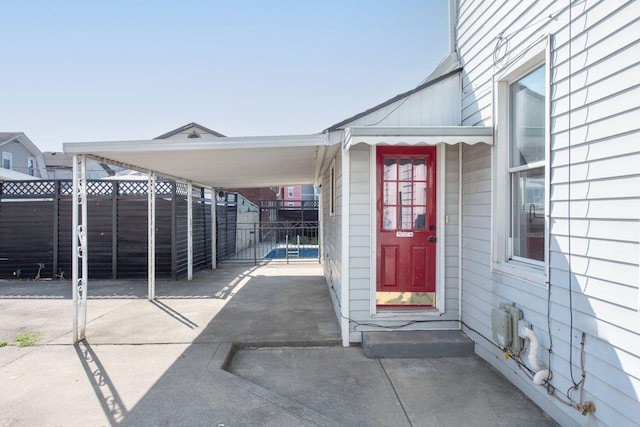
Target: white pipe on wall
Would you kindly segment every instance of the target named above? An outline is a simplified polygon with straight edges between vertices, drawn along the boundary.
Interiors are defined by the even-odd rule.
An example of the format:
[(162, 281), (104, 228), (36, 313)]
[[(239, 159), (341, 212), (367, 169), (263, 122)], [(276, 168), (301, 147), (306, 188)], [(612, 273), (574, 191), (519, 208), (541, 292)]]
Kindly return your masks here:
[(538, 358), (538, 354), (540, 346), (539, 341), (537, 337), (534, 332), (530, 329), (525, 327), (526, 328), (522, 328), (522, 336), (530, 341), (528, 358), (531, 368), (537, 373), (534, 375), (533, 382), (538, 385), (544, 384), (542, 383), (549, 378), (549, 372), (543, 365), (539, 363)]

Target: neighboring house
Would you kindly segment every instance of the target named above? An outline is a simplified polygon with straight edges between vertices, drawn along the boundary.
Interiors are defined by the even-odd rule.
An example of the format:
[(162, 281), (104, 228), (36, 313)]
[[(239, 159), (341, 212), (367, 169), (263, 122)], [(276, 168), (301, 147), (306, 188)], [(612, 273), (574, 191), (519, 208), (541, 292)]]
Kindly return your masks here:
[[(47, 179), (72, 179), (73, 173), (72, 168), (73, 156), (60, 152), (44, 152), (43, 154), (47, 172)], [(102, 179), (114, 176), (121, 168), (110, 166), (103, 163), (92, 160), (87, 161), (87, 177), (90, 179)]]
[(283, 206), (290, 207), (301, 207), (301, 201), (309, 201), (318, 200), (319, 195), (313, 185), (297, 185), (295, 186), (289, 186), (281, 188), (281, 195), (280, 197), (283, 202)]
[(37, 147), (23, 132), (0, 132), (0, 180), (22, 180), (45, 179), (47, 176), (42, 152)]
[(190, 139), (206, 137), (224, 137), (226, 136), (211, 129), (205, 127), (197, 123), (193, 122), (183, 126), (170, 131), (153, 139)]
[[(339, 321), (344, 345), (361, 342), (367, 331), (464, 330), (475, 342), (475, 351), (562, 425), (640, 425), (640, 308), (639, 271), (640, 214), (640, 43), (640, 2), (605, 0), (523, 2), (451, 0), (451, 54), (417, 87), (325, 130), (322, 134), (226, 139), (224, 143), (204, 142), (186, 152), (172, 144), (154, 145), (156, 141), (132, 141), (125, 146), (101, 143), (66, 144), (66, 152), (99, 156), (216, 187), (249, 186), (253, 183), (285, 187), (312, 183), (321, 187), (322, 267)], [(242, 157), (242, 171), (232, 162)]]
[[(178, 140), (202, 138), (225, 138), (225, 135), (194, 122), (193, 122), (168, 132), (153, 139), (161, 139)], [(261, 187), (250, 187), (248, 188), (224, 188), (225, 191), (241, 194), (245, 199), (258, 206), (262, 200), (275, 200), (279, 188)], [(266, 221), (269, 219), (266, 211), (261, 220)]]

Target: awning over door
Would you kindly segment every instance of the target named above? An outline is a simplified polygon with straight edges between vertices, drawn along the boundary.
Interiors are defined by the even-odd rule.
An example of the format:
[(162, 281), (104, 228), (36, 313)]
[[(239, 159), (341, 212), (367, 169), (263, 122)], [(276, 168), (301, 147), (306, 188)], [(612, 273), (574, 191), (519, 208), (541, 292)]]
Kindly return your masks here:
[(379, 127), (375, 126), (367, 127), (351, 127), (346, 129), (343, 147), (346, 151), (352, 146), (362, 143), (370, 145), (422, 145), (453, 144), (463, 143), (472, 145), (478, 143), (493, 145), (493, 131), (492, 127), (470, 126), (442, 126), (392, 127)]
[(317, 182), (329, 141), (326, 134), (247, 137), (201, 138), (196, 141), (149, 140), (133, 141), (70, 143), (64, 144), (64, 151), (70, 154), (87, 155), (103, 162), (141, 171), (151, 171), (166, 177), (202, 185), (220, 188), (229, 187), (239, 188), (313, 184)]

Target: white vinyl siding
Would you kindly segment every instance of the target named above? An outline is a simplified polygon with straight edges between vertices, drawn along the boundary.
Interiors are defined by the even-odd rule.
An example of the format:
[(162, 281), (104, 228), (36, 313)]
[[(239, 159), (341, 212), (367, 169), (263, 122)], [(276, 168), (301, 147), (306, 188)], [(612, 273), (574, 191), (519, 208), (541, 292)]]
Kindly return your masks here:
[[(509, 37), (509, 52), (515, 58), (534, 42), (549, 35), (551, 93), (550, 140), (549, 273), (551, 304), (550, 318), (553, 347), (551, 363), (552, 382), (561, 398), (571, 385), (569, 366), (576, 380), (580, 379), (580, 335), (585, 332), (585, 399), (596, 403), (596, 412), (586, 417), (549, 396), (544, 388), (536, 386), (496, 349), (472, 331), (468, 332), (476, 341), (476, 351), (508, 377), (562, 425), (638, 425), (640, 386), (639, 258), (640, 210), (640, 105), (637, 100), (640, 93), (640, 2), (618, 0), (573, 2), (571, 27), (567, 1), (514, 2), (461, 0), (459, 4), (458, 45), (463, 67), (462, 125), (495, 125), (493, 100), (494, 48), (499, 33)], [(485, 146), (464, 147), (463, 158), (463, 317), (466, 324), (491, 338), (491, 308), (502, 302), (515, 303), (531, 323), (543, 347), (547, 349), (550, 343), (547, 325), (547, 286), (534, 285), (523, 280), (491, 270), (491, 172), (492, 150)], [(541, 349), (540, 360), (547, 366), (548, 353)], [(573, 343), (573, 364), (569, 362), (569, 341)], [(573, 314), (573, 331), (569, 329)]]
[(435, 317), (439, 321), (428, 323), (433, 316), (417, 316), (410, 312), (406, 314), (396, 313), (392, 316), (371, 315), (371, 305), (375, 295), (375, 284), (371, 266), (375, 267), (374, 252), (371, 247), (372, 235), (376, 233), (375, 224), (375, 208), (372, 204), (372, 193), (377, 190), (371, 187), (372, 162), (375, 162), (375, 146), (360, 144), (351, 148), (350, 153), (351, 166), (350, 207), (350, 225), (349, 229), (350, 249), (350, 318), (360, 323), (368, 323), (369, 325), (356, 325), (353, 321), (350, 326), (352, 342), (360, 342), (362, 331), (380, 330), (405, 324), (418, 319), (427, 320), (402, 328), (403, 330), (454, 329), (458, 328), (458, 216), (459, 205), (458, 200), (458, 146), (443, 146), (439, 148), (446, 151), (446, 160), (444, 165), (437, 165), (445, 168), (444, 175), (437, 174), (446, 178), (444, 195), (440, 199), (444, 204), (445, 215), (448, 219), (448, 224), (439, 224), (445, 228), (443, 234), (445, 242), (443, 255), (445, 290), (444, 315)]
[(352, 121), (347, 126), (445, 126), (458, 125), (460, 121), (459, 112), (459, 80), (457, 74), (434, 84), (418, 92), (411, 94), (410, 98), (405, 98), (375, 111), (365, 116)]
[[(370, 187), (370, 146), (361, 144), (350, 148), (350, 200), (349, 239), (350, 243), (349, 254), (350, 269), (349, 273), (350, 289), (350, 318), (360, 322), (370, 318), (371, 284), (371, 235), (376, 231), (372, 228), (371, 207), (371, 192), (376, 190)], [(354, 330), (354, 325), (350, 324), (350, 329)]]
[[(341, 236), (342, 222), (341, 210), (342, 190), (341, 164), (342, 160), (339, 152), (335, 159), (327, 169), (323, 175), (321, 200), (322, 200), (321, 212), (322, 218), (322, 250), (321, 250), (323, 273), (328, 286), (337, 318), (340, 319), (342, 280), (341, 256), (342, 240)], [(331, 169), (333, 169), (334, 173), (333, 205), (331, 199), (332, 194)]]

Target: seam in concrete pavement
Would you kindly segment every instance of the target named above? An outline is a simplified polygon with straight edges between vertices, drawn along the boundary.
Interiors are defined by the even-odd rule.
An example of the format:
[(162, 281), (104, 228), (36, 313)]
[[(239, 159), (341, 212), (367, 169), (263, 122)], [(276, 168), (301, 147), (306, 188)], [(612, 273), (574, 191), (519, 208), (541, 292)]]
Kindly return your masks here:
[[(236, 351), (240, 347), (233, 343), (221, 343), (216, 349), (206, 369), (213, 375), (238, 388), (274, 405), (299, 418), (307, 422), (320, 426), (341, 426), (341, 424), (330, 418), (296, 401), (289, 399), (236, 375), (226, 370)], [(302, 343), (296, 343), (298, 348), (304, 345)], [(253, 347), (242, 347), (244, 348), (254, 348)]]

